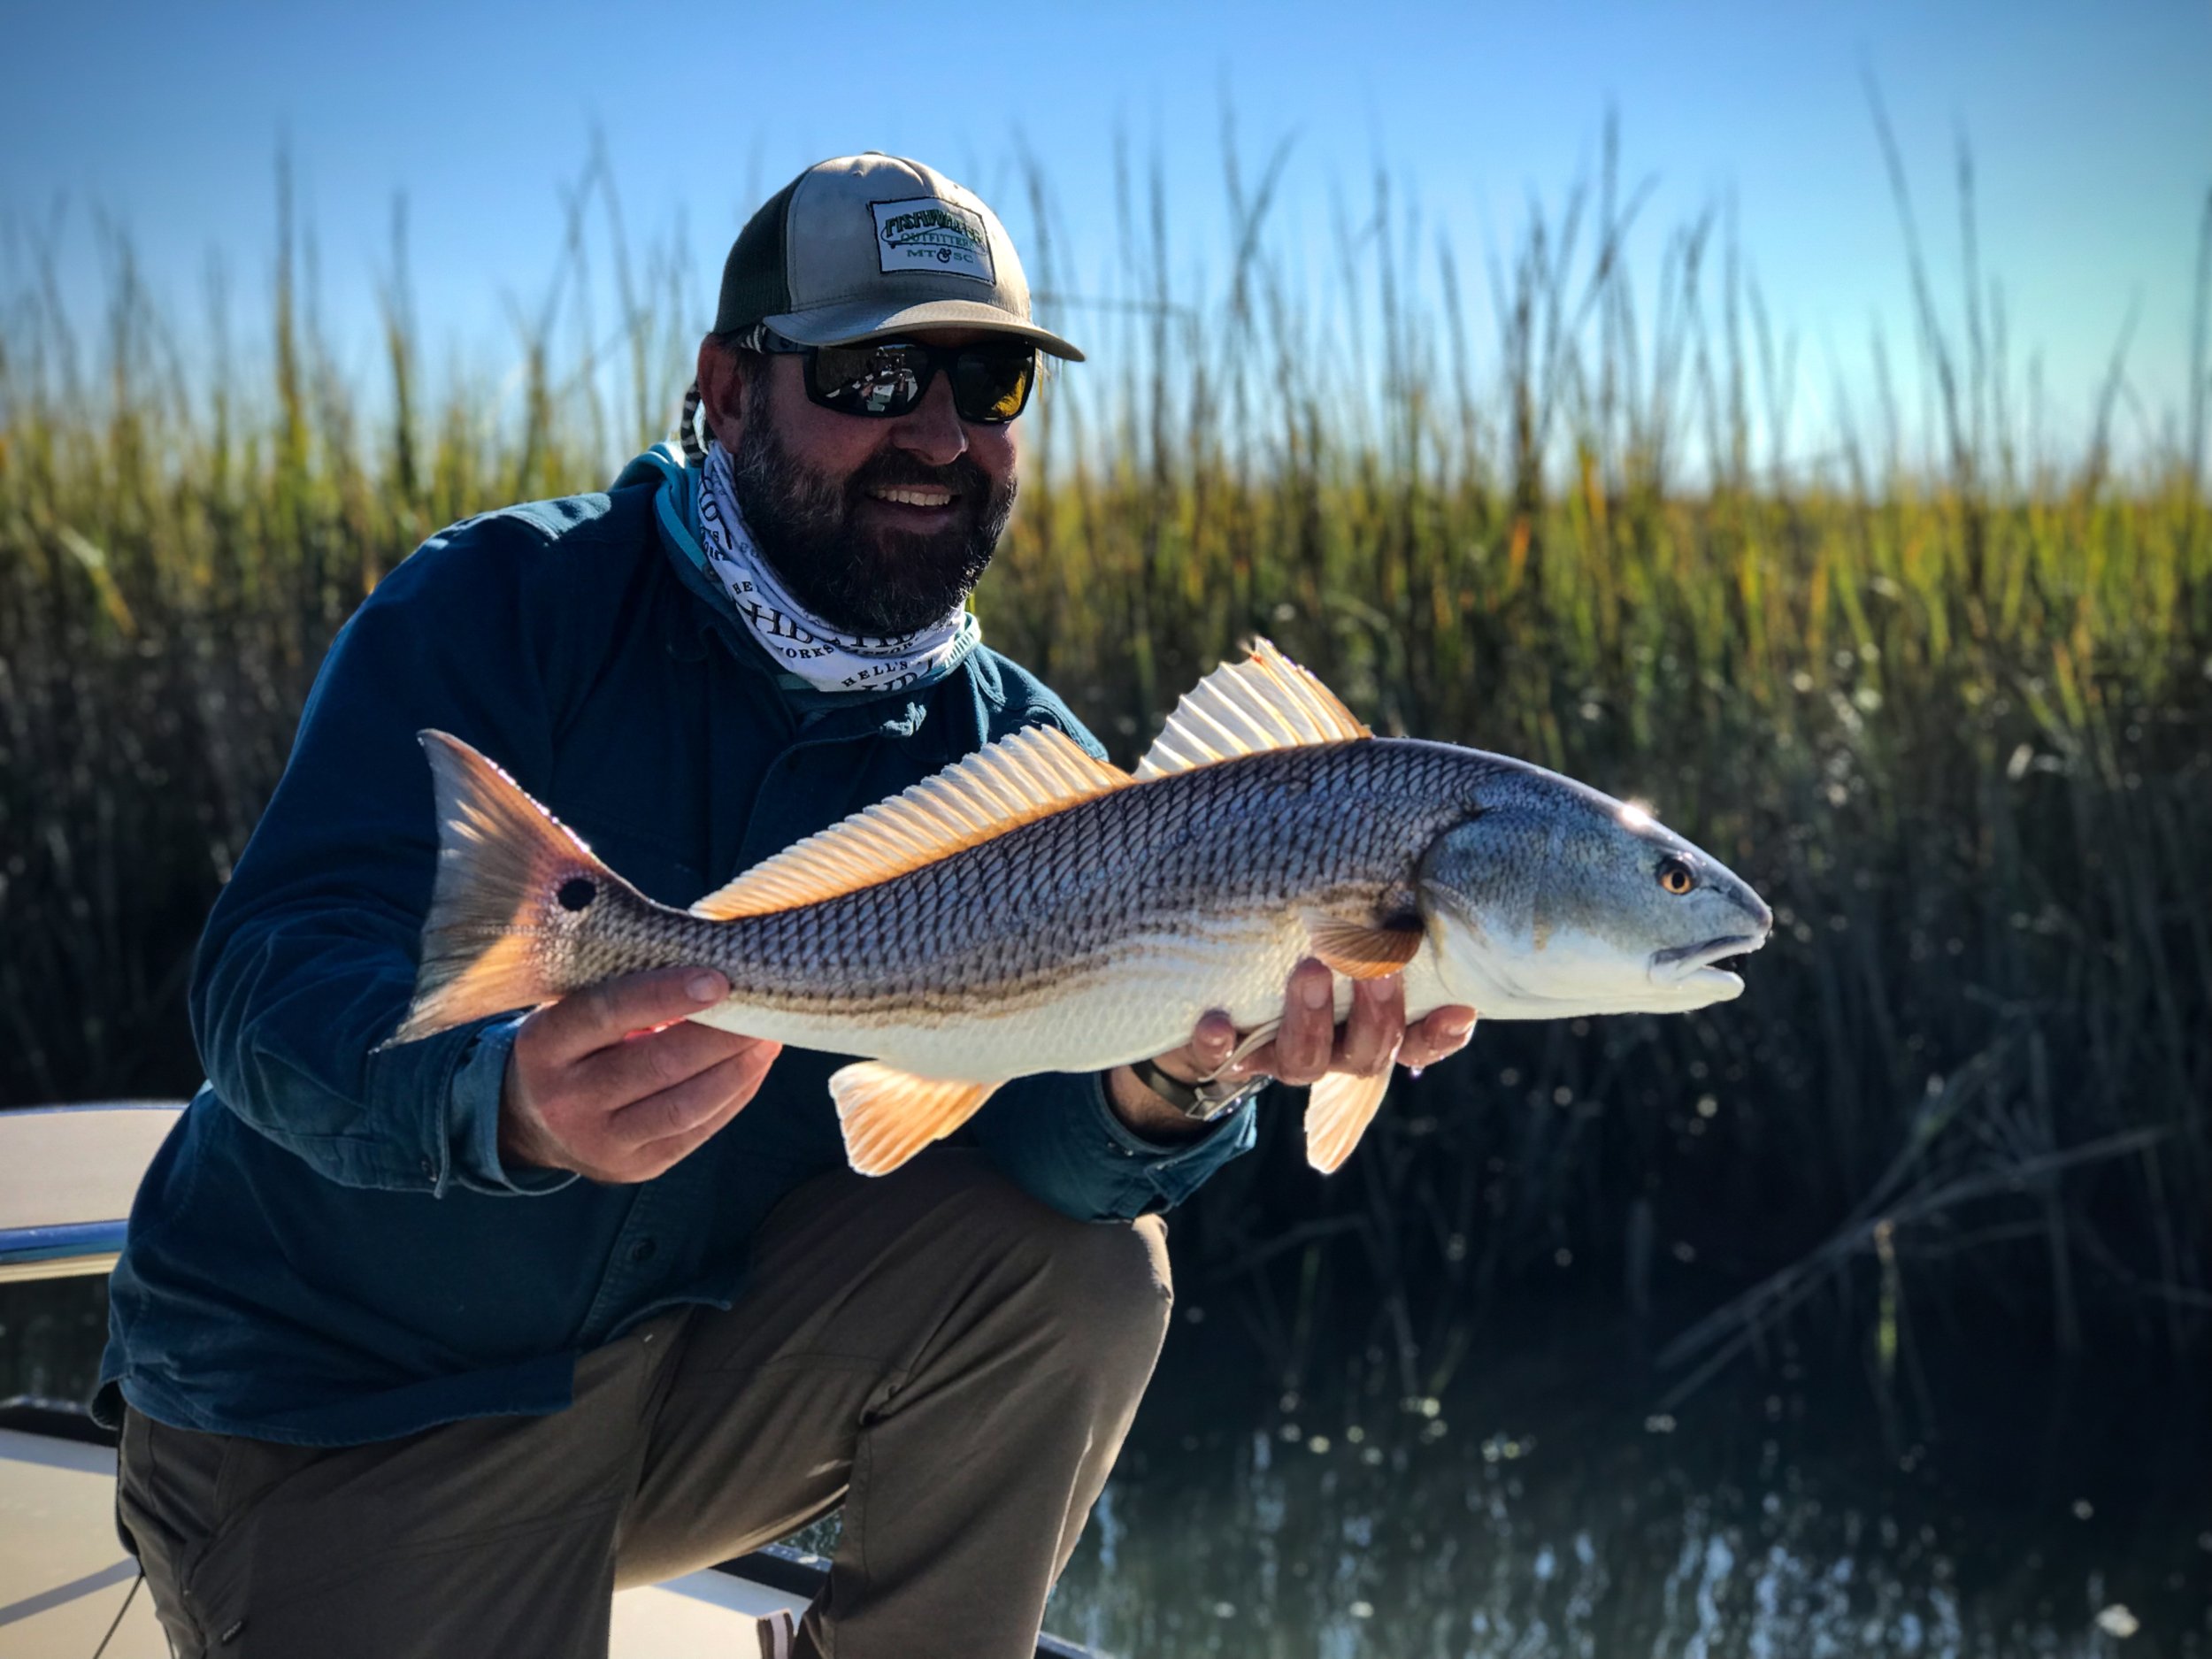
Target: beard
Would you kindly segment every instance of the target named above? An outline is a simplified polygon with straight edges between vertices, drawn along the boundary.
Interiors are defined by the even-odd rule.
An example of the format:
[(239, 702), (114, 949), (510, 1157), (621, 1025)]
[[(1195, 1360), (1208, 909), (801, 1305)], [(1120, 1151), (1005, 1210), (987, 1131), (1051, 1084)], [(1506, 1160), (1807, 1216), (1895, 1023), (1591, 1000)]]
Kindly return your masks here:
[[(904, 451), (887, 447), (840, 483), (807, 466), (783, 447), (770, 420), (747, 420), (731, 459), (733, 493), (757, 548), (794, 600), (821, 620), (854, 634), (897, 638), (937, 624), (964, 604), (989, 563), (1013, 506), (1017, 484), (1011, 474), (995, 483), (965, 454), (944, 466), (929, 466)], [(952, 491), (954, 523), (926, 534), (864, 526), (860, 516), (873, 490), (916, 486)]]

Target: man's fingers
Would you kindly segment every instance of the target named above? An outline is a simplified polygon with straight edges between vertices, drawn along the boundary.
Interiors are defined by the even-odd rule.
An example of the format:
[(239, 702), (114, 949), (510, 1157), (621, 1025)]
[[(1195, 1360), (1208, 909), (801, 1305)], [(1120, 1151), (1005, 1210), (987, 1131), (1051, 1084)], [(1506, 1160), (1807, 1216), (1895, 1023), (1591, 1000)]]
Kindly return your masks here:
[(1276, 1077), (1279, 1059), (1274, 1041), (1271, 1040), (1231, 1066), (1225, 1075), (1233, 1079), (1240, 1080), (1255, 1076)]
[(1325, 964), (1309, 957), (1294, 968), (1286, 988), (1282, 1025), (1273, 1042), (1272, 1074), (1286, 1084), (1300, 1085), (1312, 1083), (1328, 1071), (1334, 1045), (1334, 975)]
[[(627, 1153), (636, 1172), (629, 1179), (649, 1179), (666, 1171), (707, 1142), (750, 1102), (758, 1089), (758, 1077), (747, 1083), (741, 1081), (718, 1108), (689, 1130), (644, 1143)], [(728, 1064), (737, 1066), (743, 1057), (740, 1056)]]
[(675, 967), (621, 976), (566, 997), (541, 1012), (537, 1044), (542, 1060), (556, 1064), (570, 1063), (621, 1041), (627, 1034), (679, 1020), (727, 996), (728, 980), (717, 971), (697, 967)]
[(1425, 1067), (1465, 1048), (1477, 1020), (1476, 1010), (1465, 1006), (1448, 1005), (1436, 1009), (1408, 1029), (1398, 1057), (1401, 1064), (1411, 1067)]
[(1199, 1079), (1211, 1078), (1226, 1064), (1236, 1045), (1239, 1033), (1226, 1012), (1217, 1010), (1207, 1012), (1194, 1028), (1191, 1041), (1182, 1055)]
[(572, 1072), (580, 1090), (606, 1102), (611, 1110), (628, 1105), (689, 1081), (749, 1048), (759, 1041), (683, 1020), (662, 1031), (612, 1044), (576, 1064)]
[(611, 1139), (635, 1154), (669, 1150), (668, 1164), (682, 1156), (672, 1144), (681, 1140), (695, 1144), (710, 1135), (750, 1101), (781, 1046), (774, 1041), (741, 1040), (745, 1048), (683, 1081), (631, 1104), (612, 1114), (607, 1123)]
[(1352, 1009), (1337, 1047), (1331, 1070), (1371, 1077), (1388, 1070), (1405, 1036), (1405, 1000), (1402, 976), (1392, 974), (1380, 979), (1355, 982)]

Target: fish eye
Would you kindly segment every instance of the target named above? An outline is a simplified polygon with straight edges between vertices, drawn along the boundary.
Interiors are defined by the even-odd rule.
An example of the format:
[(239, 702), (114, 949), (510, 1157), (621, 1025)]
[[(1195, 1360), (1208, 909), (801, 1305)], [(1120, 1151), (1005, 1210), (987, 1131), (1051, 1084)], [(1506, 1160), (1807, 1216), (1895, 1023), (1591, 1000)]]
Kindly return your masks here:
[(1678, 856), (1670, 855), (1660, 862), (1657, 870), (1657, 878), (1661, 886), (1669, 893), (1677, 895), (1687, 895), (1696, 885), (1695, 876), (1689, 863)]
[(557, 901), (564, 910), (573, 913), (588, 908), (597, 895), (596, 883), (585, 877), (573, 877), (562, 883), (556, 895)]

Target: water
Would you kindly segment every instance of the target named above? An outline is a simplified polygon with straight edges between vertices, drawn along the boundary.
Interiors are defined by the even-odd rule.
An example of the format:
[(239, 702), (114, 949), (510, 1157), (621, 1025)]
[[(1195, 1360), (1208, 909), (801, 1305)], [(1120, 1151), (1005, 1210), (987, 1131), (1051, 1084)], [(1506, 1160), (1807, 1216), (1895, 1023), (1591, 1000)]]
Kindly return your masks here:
[[(1721, 1659), (1878, 1655), (2148, 1659), (2212, 1655), (2212, 1432), (2200, 1396), (2177, 1385), (2125, 1396), (1989, 1366), (1937, 1375), (1936, 1398), (1959, 1401), (1939, 1439), (1901, 1440), (1863, 1378), (1829, 1376), (1783, 1352), (1764, 1374), (1745, 1368), (1663, 1415), (1648, 1409), (1653, 1381), (1617, 1336), (1600, 1331), (1486, 1343), (1496, 1357), (1442, 1399), (1348, 1382), (1324, 1399), (1255, 1388), (1251, 1362), (1229, 1335), (1179, 1325), (1112, 1484), (1050, 1609), (1049, 1626), (1116, 1655), (1221, 1655), (1227, 1659)], [(0, 1286), (0, 1392), (80, 1396), (88, 1386), (104, 1323), (99, 1281)]]
[[(1891, 1457), (1865, 1410), (1825, 1416), (1808, 1386), (1768, 1393), (1749, 1375), (1664, 1416), (1616, 1409), (1607, 1379), (1504, 1407), (1474, 1383), (1455, 1400), (1367, 1402), (1382, 1409), (1318, 1412), (1294, 1397), (1243, 1432), (1142, 1426), (1053, 1609), (1053, 1627), (1118, 1653), (1339, 1659), (1358, 1655), (1465, 1656), (1613, 1655), (2074, 1655), (2212, 1654), (2212, 1501), (2085, 1471), (1967, 1487), (1925, 1447)], [(2100, 1617), (2135, 1632), (2124, 1643), (2097, 1624)]]

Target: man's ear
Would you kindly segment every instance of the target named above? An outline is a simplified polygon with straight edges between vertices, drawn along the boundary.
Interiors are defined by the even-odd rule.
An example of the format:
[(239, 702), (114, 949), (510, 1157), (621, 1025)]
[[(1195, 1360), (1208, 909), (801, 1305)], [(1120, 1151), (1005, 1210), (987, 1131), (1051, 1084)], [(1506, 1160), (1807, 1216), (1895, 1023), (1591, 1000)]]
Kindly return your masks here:
[(735, 450), (744, 419), (748, 377), (740, 369), (734, 353), (710, 335), (702, 341), (696, 363), (697, 382), (709, 430), (729, 450)]

